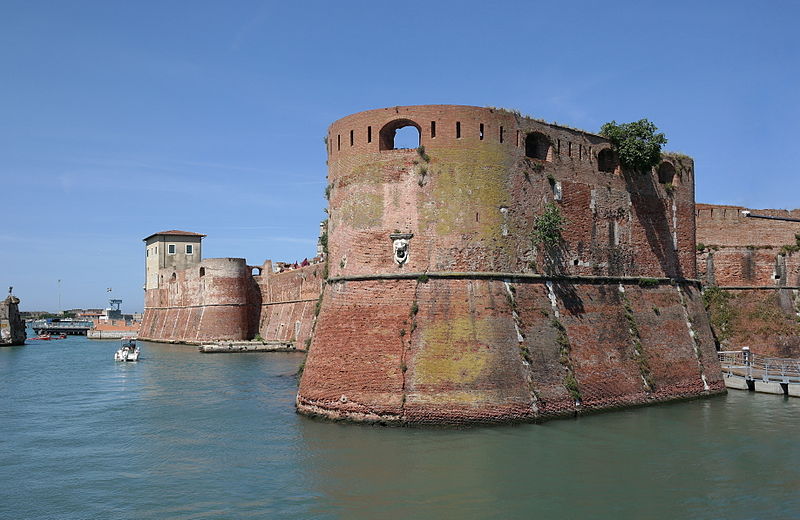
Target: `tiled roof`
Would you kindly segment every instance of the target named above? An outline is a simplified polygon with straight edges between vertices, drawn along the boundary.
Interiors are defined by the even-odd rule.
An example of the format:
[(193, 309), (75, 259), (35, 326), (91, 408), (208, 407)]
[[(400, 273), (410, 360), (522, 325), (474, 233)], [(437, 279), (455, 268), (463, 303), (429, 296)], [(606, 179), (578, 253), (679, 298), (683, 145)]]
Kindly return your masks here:
[(155, 236), (160, 235), (187, 236), (204, 237), (208, 235), (198, 233), (185, 231), (175, 230), (166, 230), (168, 231), (163, 231), (152, 234), (148, 236), (143, 239), (145, 241)]

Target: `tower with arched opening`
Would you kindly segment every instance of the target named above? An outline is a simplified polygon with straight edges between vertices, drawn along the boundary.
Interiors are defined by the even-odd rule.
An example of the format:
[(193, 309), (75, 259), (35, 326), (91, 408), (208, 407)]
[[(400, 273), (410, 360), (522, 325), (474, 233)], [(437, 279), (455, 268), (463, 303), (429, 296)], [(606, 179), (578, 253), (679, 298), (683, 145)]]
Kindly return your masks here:
[[(686, 162), (682, 183), (665, 190), (657, 172), (630, 172), (618, 167), (608, 141), (599, 135), (546, 123), (499, 109), (444, 105), (427, 105), (373, 110), (350, 115), (331, 124), (327, 138), (329, 172), (328, 279), (297, 398), (299, 412), (335, 418), (408, 424), (518, 421), (723, 392), (711, 334), (695, 282), (693, 164)], [(411, 126), (419, 132), (418, 148), (395, 146), (396, 131)]]

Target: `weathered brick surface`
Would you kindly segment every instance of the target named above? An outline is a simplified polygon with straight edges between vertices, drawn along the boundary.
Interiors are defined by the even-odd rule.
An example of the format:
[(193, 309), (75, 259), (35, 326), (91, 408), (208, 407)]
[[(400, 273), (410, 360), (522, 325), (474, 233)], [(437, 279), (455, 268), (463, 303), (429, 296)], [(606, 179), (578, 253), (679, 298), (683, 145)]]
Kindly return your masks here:
[(266, 270), (260, 275), (253, 275), (251, 267), (241, 258), (204, 259), (199, 265), (183, 270), (162, 269), (159, 275), (160, 289), (146, 291), (144, 317), (139, 337), (147, 340), (191, 343), (225, 340), (250, 340), (258, 334), (265, 340), (292, 341), (297, 349), (304, 350), (311, 332), (316, 302), (321, 290), (323, 265), (317, 264), (280, 273), (272, 273)]
[[(698, 250), (697, 255), (700, 276), (709, 286), (717, 286), (723, 290), (724, 306), (713, 305), (710, 310), (717, 338), (725, 349), (737, 349), (748, 345), (755, 354), (785, 357), (800, 357), (800, 327), (796, 321), (800, 307), (797, 303), (800, 280), (800, 252), (795, 251), (798, 245), (797, 235), (800, 231), (800, 222), (796, 222), (746, 217), (742, 211), (749, 211), (753, 214), (787, 218), (800, 218), (800, 210), (750, 209), (738, 206), (723, 206), (698, 204), (696, 209)], [(738, 288), (729, 292), (725, 288)]]
[[(696, 348), (694, 337), (711, 338), (698, 293), (690, 284), (666, 285), (643, 289), (630, 285), (626, 304), (616, 282), (562, 281), (550, 287), (542, 280), (496, 279), (351, 279), (360, 276), (472, 271), (589, 276), (695, 277), (694, 163), (687, 156), (665, 156), (678, 171), (671, 186), (659, 183), (656, 173), (598, 172), (597, 152), (611, 145), (602, 137), (490, 109), (444, 106), (393, 107), (359, 113), (334, 122), (328, 132), (330, 201), (329, 265), (333, 283), (326, 289), (297, 399), (298, 411), (335, 418), (408, 423), (456, 423), (534, 420), (546, 417), (725, 391), (709, 372), (720, 371), (716, 356), (703, 355), (714, 342)], [(556, 203), (566, 220), (561, 246), (546, 252), (534, 242), (534, 222), (548, 203)], [(414, 150), (381, 150), (381, 129), (400, 120), (412, 121), (421, 131), (421, 142), (429, 159)], [(628, 306), (643, 325), (640, 351), (652, 362), (647, 386), (628, 321)], [(525, 136), (539, 131), (551, 141), (545, 159), (526, 158)], [(412, 233), (407, 262), (399, 267), (393, 258), (392, 233)], [(664, 305), (665, 321), (646, 314), (650, 299)]]

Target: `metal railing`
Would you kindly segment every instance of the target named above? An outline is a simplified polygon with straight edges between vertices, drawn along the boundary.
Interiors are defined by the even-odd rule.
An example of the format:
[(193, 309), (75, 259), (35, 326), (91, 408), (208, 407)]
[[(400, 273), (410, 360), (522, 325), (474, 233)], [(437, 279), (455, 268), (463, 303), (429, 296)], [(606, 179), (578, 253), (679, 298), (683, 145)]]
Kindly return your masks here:
[(800, 383), (800, 359), (769, 357), (753, 354), (746, 348), (739, 351), (719, 351), (718, 355), (723, 372), (729, 375), (744, 377), (749, 380), (760, 380), (765, 382)]

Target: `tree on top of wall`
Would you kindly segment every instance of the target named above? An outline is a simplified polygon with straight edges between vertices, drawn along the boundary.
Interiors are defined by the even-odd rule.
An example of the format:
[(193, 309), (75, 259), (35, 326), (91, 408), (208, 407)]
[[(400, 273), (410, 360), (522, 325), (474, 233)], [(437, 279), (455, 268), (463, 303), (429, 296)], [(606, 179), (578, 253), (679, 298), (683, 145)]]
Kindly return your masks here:
[(600, 134), (610, 140), (616, 152), (623, 167), (642, 172), (646, 172), (658, 165), (661, 160), (661, 151), (667, 140), (663, 133), (657, 133), (657, 127), (647, 119), (642, 119), (636, 122), (617, 124), (615, 120), (605, 124), (601, 127)]

